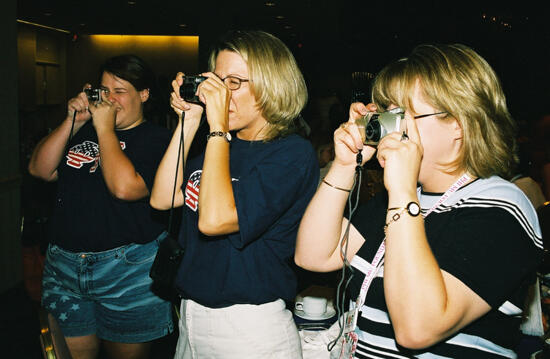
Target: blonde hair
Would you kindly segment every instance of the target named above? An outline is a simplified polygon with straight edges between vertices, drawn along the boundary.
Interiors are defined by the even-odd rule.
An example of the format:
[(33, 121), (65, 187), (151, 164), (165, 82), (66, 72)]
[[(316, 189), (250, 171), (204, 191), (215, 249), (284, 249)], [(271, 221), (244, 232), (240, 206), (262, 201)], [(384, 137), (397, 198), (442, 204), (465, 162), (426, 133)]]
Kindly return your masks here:
[(373, 102), (381, 109), (385, 109), (391, 104), (413, 110), (412, 101), (415, 85), (419, 84), (425, 100), (439, 111), (445, 111), (447, 115), (444, 120), (451, 117), (457, 120), (463, 131), (463, 137), (461, 154), (455, 163), (447, 164), (452, 172), (464, 170), (477, 177), (486, 178), (492, 175), (498, 175), (505, 178), (510, 178), (518, 160), (516, 152), (516, 125), (507, 108), (505, 96), (496, 74), (487, 62), (473, 50), (461, 44), (449, 45), (421, 45), (415, 48), (410, 56), (399, 60), (385, 67), (377, 76), (373, 84), (372, 95)]
[(251, 90), (255, 97), (257, 105), (262, 115), (269, 122), (264, 140), (268, 140), (287, 135), (296, 131), (295, 121), (307, 102), (308, 98), (306, 84), (293, 55), (283, 42), (274, 36), (262, 31), (232, 31), (217, 43), (210, 55), (209, 62), (210, 71), (214, 70), (217, 56), (222, 51), (227, 50), (239, 54), (245, 61), (248, 67)]

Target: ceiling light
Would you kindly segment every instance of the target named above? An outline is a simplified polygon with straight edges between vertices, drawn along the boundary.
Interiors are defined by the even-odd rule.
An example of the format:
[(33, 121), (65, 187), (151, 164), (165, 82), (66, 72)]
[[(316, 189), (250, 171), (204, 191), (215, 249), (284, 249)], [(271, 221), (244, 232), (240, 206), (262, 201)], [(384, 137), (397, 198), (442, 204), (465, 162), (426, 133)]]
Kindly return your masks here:
[(263, 5), (270, 7), (276, 6), (275, 5), (275, 3), (273, 2), (265, 2), (265, 4)]

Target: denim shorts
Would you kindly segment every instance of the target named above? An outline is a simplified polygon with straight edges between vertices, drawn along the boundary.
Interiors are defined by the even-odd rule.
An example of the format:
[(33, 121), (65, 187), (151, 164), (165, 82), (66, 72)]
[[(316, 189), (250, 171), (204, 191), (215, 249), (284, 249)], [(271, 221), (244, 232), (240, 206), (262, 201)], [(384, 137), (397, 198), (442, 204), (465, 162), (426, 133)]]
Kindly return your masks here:
[(43, 277), (42, 304), (57, 320), (65, 337), (71, 337), (95, 334), (102, 339), (123, 343), (136, 343), (147, 342), (173, 332), (172, 309), (171, 303), (159, 298), (151, 290), (152, 281), (148, 274), (161, 241), (167, 236), (164, 232), (155, 240), (146, 244), (132, 244), (101, 252), (86, 252), (78, 253), (66, 251), (55, 245), (48, 246)]

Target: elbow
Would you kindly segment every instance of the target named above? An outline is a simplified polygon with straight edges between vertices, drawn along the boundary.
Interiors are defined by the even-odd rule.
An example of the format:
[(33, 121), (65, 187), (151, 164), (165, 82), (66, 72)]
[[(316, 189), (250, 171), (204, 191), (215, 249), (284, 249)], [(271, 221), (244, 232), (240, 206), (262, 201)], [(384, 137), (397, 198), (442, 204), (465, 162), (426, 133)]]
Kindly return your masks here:
[(394, 327), (396, 342), (402, 347), (414, 350), (424, 349), (433, 345), (440, 341), (442, 338), (437, 337), (431, 333), (429, 329), (425, 328), (398, 328)]
[(294, 256), (294, 261), (297, 266), (306, 270), (316, 272), (329, 272), (335, 270), (328, 264), (329, 260), (328, 259), (324, 260), (323, 259), (314, 257), (310, 251), (300, 250), (298, 246)]
[(148, 193), (143, 193), (132, 190), (131, 186), (120, 185), (116, 185), (111, 188), (109, 188), (111, 195), (117, 199), (123, 201), (135, 201), (145, 197)]
[(45, 181), (50, 182), (56, 180), (57, 176), (56, 177), (56, 172), (52, 173), (46, 173), (39, 168), (31, 161), (28, 166), (28, 171), (31, 176), (38, 178)]
[(130, 196), (129, 192), (124, 189), (118, 188), (110, 191), (112, 196), (119, 200), (124, 201), (130, 201), (134, 199)]
[(166, 210), (170, 209), (170, 204), (166, 202), (161, 200), (157, 194), (155, 192), (153, 188), (153, 192), (151, 195), (149, 202), (150, 206), (155, 209), (160, 210)]
[(297, 248), (295, 252), (294, 259), (295, 264), (300, 267), (307, 270), (311, 270), (312, 266), (311, 265), (307, 259), (307, 257), (303, 255), (303, 251), (301, 251)]
[(200, 232), (207, 236), (217, 236), (234, 232), (234, 231), (228, 223), (224, 223), (224, 221), (220, 220), (212, 219), (211, 215), (210, 218), (205, 218), (199, 214), (198, 227)]
[(34, 166), (32, 162), (28, 164), (28, 172), (34, 177), (40, 178), (43, 179), (43, 178), (37, 170), (35, 166)]

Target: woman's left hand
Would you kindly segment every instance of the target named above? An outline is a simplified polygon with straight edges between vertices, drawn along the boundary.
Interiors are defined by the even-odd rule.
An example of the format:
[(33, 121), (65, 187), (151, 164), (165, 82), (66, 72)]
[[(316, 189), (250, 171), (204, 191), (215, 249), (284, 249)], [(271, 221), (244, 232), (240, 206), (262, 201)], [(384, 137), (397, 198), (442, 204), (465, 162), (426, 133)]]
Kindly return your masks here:
[(207, 120), (210, 127), (210, 131), (223, 131), (225, 132), (229, 130), (228, 117), (229, 119), (229, 107), (231, 96), (231, 92), (219, 77), (211, 72), (200, 74), (209, 78), (202, 82), (198, 87), (198, 97), (206, 106), (206, 110)]
[(116, 114), (120, 109), (117, 103), (111, 103), (104, 97), (100, 103), (93, 104), (89, 108), (90, 113), (91, 111), (93, 124), (96, 132), (100, 132), (106, 130), (114, 130), (116, 126)]
[(384, 169), (384, 184), (390, 196), (393, 194), (402, 194), (406, 196), (415, 195), (423, 152), (420, 136), (414, 119), (406, 119), (408, 131), (406, 135), (399, 132), (392, 133), (384, 137), (380, 142), (378, 146), (377, 158), (380, 164)]

